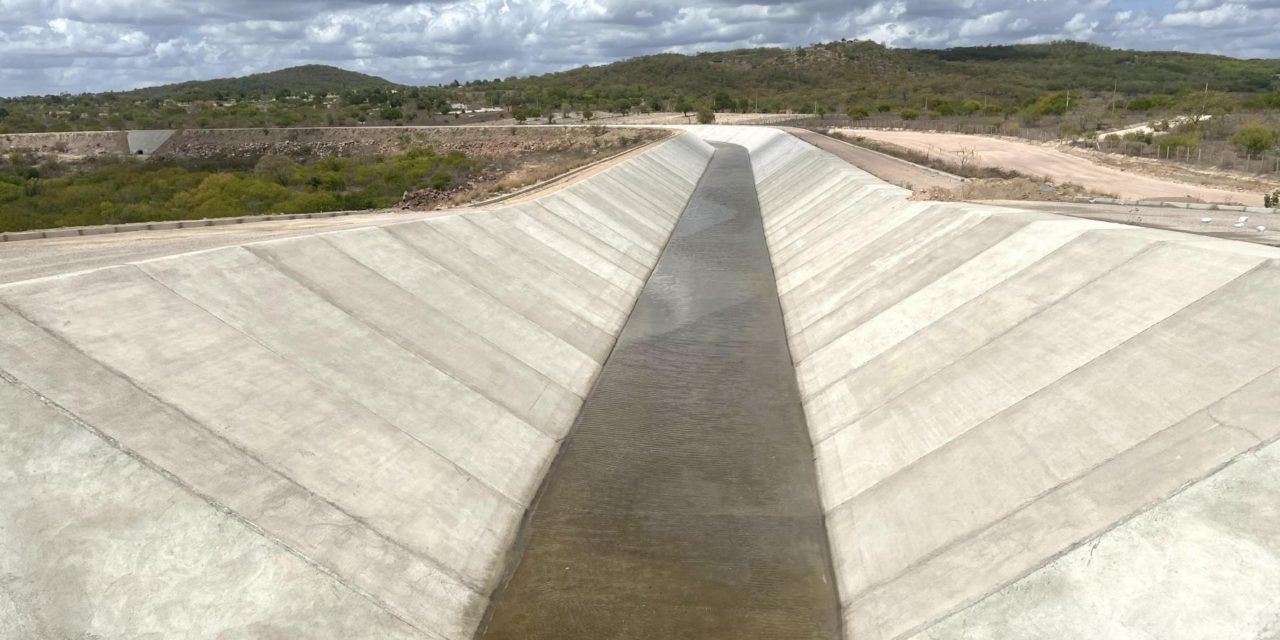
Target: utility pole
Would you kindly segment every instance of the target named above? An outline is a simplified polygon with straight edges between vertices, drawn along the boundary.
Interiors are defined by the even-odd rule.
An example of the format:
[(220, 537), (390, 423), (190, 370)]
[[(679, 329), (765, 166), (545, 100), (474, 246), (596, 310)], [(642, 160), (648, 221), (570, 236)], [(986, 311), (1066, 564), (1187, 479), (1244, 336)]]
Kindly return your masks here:
[(1206, 81), (1202, 102), (1202, 108), (1196, 119), (1196, 123), (1197, 127), (1205, 114), (1206, 116), (1207, 107), (1207, 103), (1209, 87), (1209, 83)]

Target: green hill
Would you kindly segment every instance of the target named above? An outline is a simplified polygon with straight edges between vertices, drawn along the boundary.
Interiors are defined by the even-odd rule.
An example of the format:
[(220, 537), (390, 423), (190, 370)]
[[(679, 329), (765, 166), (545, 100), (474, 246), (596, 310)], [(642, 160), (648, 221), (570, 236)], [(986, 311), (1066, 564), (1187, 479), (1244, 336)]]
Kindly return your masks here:
[(1129, 51), (1076, 42), (941, 49), (893, 49), (866, 41), (840, 41), (793, 49), (761, 48), (684, 55), (660, 54), (533, 77), (471, 83), (467, 88), (498, 93), (508, 101), (537, 100), (554, 104), (644, 99), (663, 103), (676, 99), (696, 100), (715, 98), (718, 109), (758, 103), (762, 110), (811, 107), (815, 101), (833, 108), (841, 105), (886, 103), (894, 105), (914, 104), (925, 96), (1021, 105), (1046, 93), (1065, 91), (1112, 92), (1130, 95), (1202, 90), (1207, 82), (1212, 90), (1236, 93), (1261, 93), (1277, 88), (1280, 60), (1243, 60), (1207, 54)]
[(145, 88), (117, 94), (126, 99), (170, 99), (189, 101), (218, 97), (244, 97), (269, 96), (287, 92), (292, 95), (306, 94), (321, 95), (349, 90), (392, 89), (402, 86), (382, 78), (325, 65), (306, 65), (240, 77), (195, 81)]
[[(883, 112), (918, 111), (932, 115), (1061, 114), (1087, 103), (1094, 110), (1115, 104), (1152, 115), (1179, 105), (1213, 105), (1216, 111), (1280, 109), (1280, 60), (1249, 60), (1195, 53), (1131, 51), (1073, 42), (938, 49), (893, 49), (872, 42), (844, 40), (791, 49), (763, 48), (692, 54), (659, 54), (531, 77), (474, 81), (464, 85), (412, 87), (331, 66), (309, 65), (241, 77), (188, 82), (121, 92), (0, 99), (0, 132), (118, 129), (349, 125), (354, 124), (458, 124), (448, 113), (452, 103), (523, 108), (527, 114), (541, 109), (648, 110), (691, 110), (709, 105), (718, 111)], [(1190, 98), (1207, 87), (1213, 92)]]

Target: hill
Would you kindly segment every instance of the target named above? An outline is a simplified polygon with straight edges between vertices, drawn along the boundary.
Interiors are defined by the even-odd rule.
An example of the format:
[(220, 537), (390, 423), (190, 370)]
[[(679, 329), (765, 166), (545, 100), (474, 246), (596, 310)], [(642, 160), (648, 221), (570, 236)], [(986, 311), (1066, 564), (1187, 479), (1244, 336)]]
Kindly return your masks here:
[(841, 105), (886, 103), (894, 106), (912, 104), (925, 96), (1021, 105), (1046, 93), (1065, 91), (1112, 92), (1129, 95), (1166, 94), (1202, 89), (1207, 82), (1217, 92), (1258, 93), (1277, 88), (1280, 60), (1243, 60), (1207, 54), (1129, 51), (1076, 42), (939, 49), (892, 49), (872, 42), (840, 41), (793, 49), (761, 48), (684, 55), (660, 54), (533, 77), (471, 83), (468, 88), (497, 92), (507, 99), (582, 102), (644, 99), (662, 103), (676, 99), (713, 99), (722, 110), (745, 106), (773, 112), (781, 108), (806, 109), (816, 103), (833, 108)]
[[(937, 49), (895, 49), (871, 42), (844, 40), (791, 49), (763, 48), (692, 54), (659, 54), (531, 77), (474, 81), (462, 86), (406, 87), (381, 78), (328, 66), (308, 65), (241, 77), (188, 82), (117, 93), (0, 98), (0, 133), (116, 129), (355, 125), (360, 124), (451, 124), (497, 118), (501, 114), (467, 115), (464, 121), (450, 111), (453, 103), (524, 108), (527, 114), (540, 110), (687, 111), (708, 105), (719, 111), (878, 112), (920, 111), (931, 116), (983, 114), (1000, 118), (1031, 109), (1033, 117), (1076, 110), (1084, 97), (1095, 111), (1116, 102), (1147, 113), (1187, 103), (1189, 94), (1210, 88), (1219, 111), (1280, 108), (1280, 60), (1249, 60), (1195, 53), (1130, 51), (1074, 42)], [(1196, 105), (1211, 101), (1207, 94), (1193, 98)]]
[(272, 96), (286, 92), (290, 95), (306, 94), (323, 95), (349, 90), (391, 89), (402, 86), (382, 78), (325, 65), (302, 65), (270, 72), (238, 77), (186, 82), (140, 89), (119, 93), (121, 97), (127, 99), (172, 99), (186, 102), (217, 97), (237, 97)]

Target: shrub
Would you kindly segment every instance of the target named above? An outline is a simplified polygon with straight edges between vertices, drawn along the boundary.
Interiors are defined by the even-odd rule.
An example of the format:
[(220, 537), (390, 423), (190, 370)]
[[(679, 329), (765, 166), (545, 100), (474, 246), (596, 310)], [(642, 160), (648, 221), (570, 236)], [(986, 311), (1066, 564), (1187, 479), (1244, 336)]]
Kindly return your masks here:
[(1164, 147), (1177, 148), (1188, 148), (1192, 149), (1200, 147), (1202, 142), (1201, 134), (1199, 130), (1191, 130), (1167, 134), (1158, 139), (1159, 144)]
[(1070, 95), (1066, 92), (1049, 94), (1040, 97), (1031, 105), (1030, 110), (1035, 116), (1054, 115), (1060, 115), (1065, 113), (1069, 110), (1071, 102)]
[(919, 113), (913, 109), (903, 109), (900, 113), (900, 117), (904, 120), (915, 120), (919, 117)]
[(700, 107), (697, 112), (697, 121), (701, 124), (712, 124), (715, 120), (715, 114), (709, 107)]
[(1259, 123), (1251, 123), (1241, 126), (1232, 139), (1233, 143), (1250, 155), (1260, 154), (1275, 146), (1277, 142), (1277, 132)]
[(866, 109), (855, 107), (850, 107), (847, 112), (848, 117), (853, 120), (863, 120), (868, 118), (869, 114)]
[(1144, 144), (1152, 144), (1154, 137), (1151, 132), (1131, 132), (1124, 135), (1122, 139), (1126, 141), (1140, 142)]
[(288, 157), (268, 154), (261, 157), (254, 168), (254, 173), (258, 176), (264, 178), (281, 185), (287, 186), (292, 182), (298, 168), (298, 164)]

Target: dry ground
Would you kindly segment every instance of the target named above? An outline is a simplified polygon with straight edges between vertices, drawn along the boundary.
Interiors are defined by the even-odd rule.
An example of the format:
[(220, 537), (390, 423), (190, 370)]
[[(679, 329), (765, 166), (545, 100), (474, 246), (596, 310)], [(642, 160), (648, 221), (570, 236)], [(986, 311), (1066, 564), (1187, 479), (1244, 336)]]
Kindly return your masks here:
[(1115, 194), (1123, 198), (1178, 201), (1194, 201), (1261, 206), (1262, 191), (1249, 192), (1235, 189), (1228, 181), (1212, 187), (1201, 184), (1190, 184), (1167, 177), (1152, 175), (1145, 166), (1135, 163), (1129, 167), (1113, 166), (1047, 146), (985, 136), (909, 131), (894, 131), (863, 129), (839, 129), (839, 133), (896, 145), (922, 153), (938, 154), (957, 164), (970, 163), (1042, 177), (1056, 183), (1074, 183), (1091, 192)]

